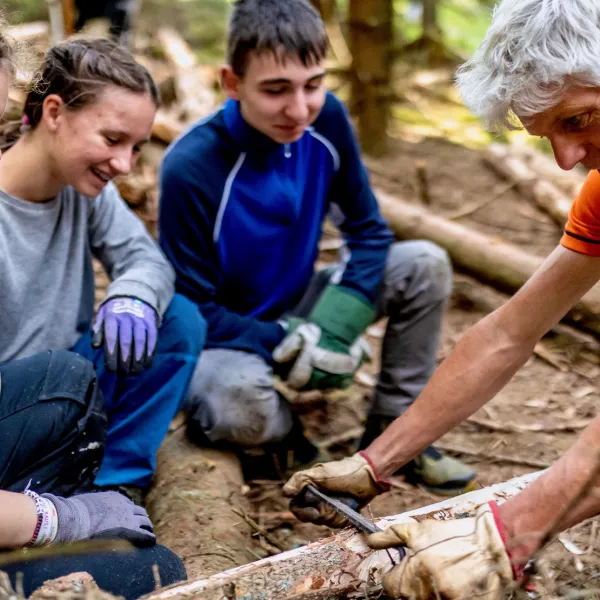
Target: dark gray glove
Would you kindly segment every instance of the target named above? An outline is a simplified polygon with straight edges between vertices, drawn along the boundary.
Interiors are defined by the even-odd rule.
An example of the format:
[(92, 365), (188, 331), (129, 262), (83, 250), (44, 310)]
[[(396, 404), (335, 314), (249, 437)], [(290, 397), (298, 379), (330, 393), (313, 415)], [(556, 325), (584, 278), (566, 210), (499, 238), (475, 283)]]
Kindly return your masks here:
[(146, 546), (153, 545), (156, 541), (152, 525), (146, 511), (118, 492), (109, 491), (77, 495), (67, 499), (47, 493), (41, 495), (55, 505), (58, 517), (58, 531), (54, 543), (63, 543), (86, 539), (103, 538), (116, 538), (125, 539), (139, 546)]

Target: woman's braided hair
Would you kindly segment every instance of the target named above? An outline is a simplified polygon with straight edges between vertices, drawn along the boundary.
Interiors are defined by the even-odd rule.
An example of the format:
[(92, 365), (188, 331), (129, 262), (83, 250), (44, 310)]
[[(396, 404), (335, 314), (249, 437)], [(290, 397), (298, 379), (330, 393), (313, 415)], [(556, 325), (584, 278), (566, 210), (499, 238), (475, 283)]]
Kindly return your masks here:
[[(35, 129), (41, 121), (44, 101), (51, 93), (60, 96), (68, 110), (79, 110), (95, 102), (102, 91), (108, 86), (116, 86), (136, 93), (148, 95), (157, 107), (160, 102), (158, 88), (147, 69), (135, 61), (129, 51), (109, 39), (77, 39), (58, 44), (48, 50), (39, 69), (28, 88), (23, 113), (28, 128)], [(0, 132), (0, 148), (7, 148), (14, 144), (20, 136), (20, 124), (7, 124)]]

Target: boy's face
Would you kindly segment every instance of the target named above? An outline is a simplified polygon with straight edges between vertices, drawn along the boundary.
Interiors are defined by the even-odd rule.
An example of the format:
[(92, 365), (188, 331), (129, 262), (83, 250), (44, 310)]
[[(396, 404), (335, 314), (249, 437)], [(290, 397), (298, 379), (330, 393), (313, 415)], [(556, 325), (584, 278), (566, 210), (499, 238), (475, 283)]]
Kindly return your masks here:
[(320, 62), (307, 66), (303, 65), (298, 57), (286, 55), (278, 58), (272, 53), (268, 52), (260, 54), (250, 53), (245, 74), (241, 78), (234, 74), (230, 66), (224, 66), (221, 73), (223, 86), (229, 97), (239, 101), (243, 117), (253, 127), (278, 143), (285, 144), (291, 143), (301, 138), (307, 127), (313, 123), (319, 114), (324, 103), (326, 91), (324, 85), (325, 70)]

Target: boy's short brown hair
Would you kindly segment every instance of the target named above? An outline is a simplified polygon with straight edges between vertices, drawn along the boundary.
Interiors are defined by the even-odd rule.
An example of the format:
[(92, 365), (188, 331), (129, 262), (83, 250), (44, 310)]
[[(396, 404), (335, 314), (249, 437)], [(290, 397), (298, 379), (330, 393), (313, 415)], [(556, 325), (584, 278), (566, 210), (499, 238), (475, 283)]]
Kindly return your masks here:
[(276, 57), (297, 56), (304, 65), (313, 64), (325, 59), (328, 43), (327, 36), (323, 22), (319, 14), (307, 0), (237, 0), (234, 5), (228, 29), (227, 60), (234, 73), (240, 77), (244, 77), (250, 53), (272, 52)]

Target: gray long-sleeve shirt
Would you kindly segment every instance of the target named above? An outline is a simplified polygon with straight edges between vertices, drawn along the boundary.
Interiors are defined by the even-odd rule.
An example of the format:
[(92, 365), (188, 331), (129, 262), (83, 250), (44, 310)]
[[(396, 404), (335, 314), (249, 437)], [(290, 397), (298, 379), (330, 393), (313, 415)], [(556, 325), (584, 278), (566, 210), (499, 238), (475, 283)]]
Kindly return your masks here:
[(107, 271), (112, 281), (106, 296), (134, 296), (153, 306), (162, 317), (174, 294), (174, 271), (139, 220), (127, 207), (113, 184), (109, 183), (97, 198), (84, 197), (70, 186), (65, 188), (53, 199), (45, 203), (27, 202), (0, 191), (0, 362), (24, 357), (49, 349), (69, 349), (91, 325), (94, 307), (94, 277), (92, 257), (98, 258)]

